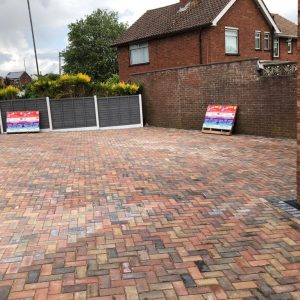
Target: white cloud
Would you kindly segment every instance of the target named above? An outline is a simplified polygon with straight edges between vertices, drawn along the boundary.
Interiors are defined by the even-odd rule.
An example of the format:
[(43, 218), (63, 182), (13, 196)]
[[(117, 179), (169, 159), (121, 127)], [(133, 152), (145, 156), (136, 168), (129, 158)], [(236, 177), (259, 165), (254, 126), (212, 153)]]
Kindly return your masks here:
[[(43, 73), (54, 72), (58, 72), (58, 52), (65, 48), (67, 41), (68, 24), (81, 18), (98, 8), (114, 10), (119, 12), (121, 20), (131, 24), (141, 16), (146, 10), (171, 4), (176, 2), (176, 0), (157, 0), (147, 1), (133, 0), (129, 1), (119, 0), (103, 0), (99, 1), (91, 0), (31, 0), (31, 4), (39, 58), (40, 68)], [(24, 60), (25, 58), (29, 74), (35, 72), (35, 63), (26, 0), (0, 0), (0, 75), (4, 75), (10, 71), (24, 70)], [(288, 0), (284, 4), (282, 0), (264, 0), (271, 12), (276, 12), (296, 22), (297, 18), (297, 0)]]

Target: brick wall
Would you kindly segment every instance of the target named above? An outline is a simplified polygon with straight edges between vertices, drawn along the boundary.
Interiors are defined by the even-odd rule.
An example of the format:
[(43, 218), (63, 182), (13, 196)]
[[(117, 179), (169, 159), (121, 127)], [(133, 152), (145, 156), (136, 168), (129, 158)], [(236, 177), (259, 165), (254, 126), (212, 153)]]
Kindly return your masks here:
[(149, 64), (130, 66), (129, 46), (125, 46), (118, 48), (118, 54), (119, 72), (121, 80), (128, 80), (130, 74), (138, 72), (143, 72), (167, 68), (174, 67), (195, 65), (200, 63), (200, 60), (199, 32), (194, 31), (187, 33), (173, 36), (162, 39), (153, 40), (149, 42), (149, 52), (150, 62)]
[(130, 79), (143, 85), (143, 96), (145, 121), (153, 126), (169, 127), (189, 129), (201, 129), (208, 104), (233, 104), (239, 106), (239, 110), (237, 122), (235, 129), (235, 133), (275, 137), (283, 137), (296, 138), (296, 75), (273, 77), (261, 77), (256, 70), (257, 59), (234, 62), (206, 65), (200, 65), (192, 67), (165, 70), (131, 75)]
[(288, 45), (287, 40), (289, 39), (284, 38), (280, 38), (280, 55), (279, 59), (281, 60), (292, 61), (297, 61), (297, 40), (295, 39), (292, 40), (292, 52), (290, 55), (288, 52)]

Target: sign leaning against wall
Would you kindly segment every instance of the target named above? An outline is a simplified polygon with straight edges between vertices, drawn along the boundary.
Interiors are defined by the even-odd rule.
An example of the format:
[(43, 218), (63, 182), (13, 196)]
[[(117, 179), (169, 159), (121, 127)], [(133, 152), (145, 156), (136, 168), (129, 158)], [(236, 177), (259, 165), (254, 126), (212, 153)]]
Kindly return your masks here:
[(20, 133), (35, 132), (39, 132), (40, 130), (39, 117), (39, 111), (26, 111), (24, 112), (7, 112), (6, 119), (7, 119), (6, 124), (7, 122), (7, 133)]
[(206, 133), (220, 134), (227, 135), (231, 135), (232, 133), (235, 122), (237, 112), (238, 108), (237, 106), (213, 105), (212, 105), (208, 106), (208, 107), (203, 126), (203, 132)]

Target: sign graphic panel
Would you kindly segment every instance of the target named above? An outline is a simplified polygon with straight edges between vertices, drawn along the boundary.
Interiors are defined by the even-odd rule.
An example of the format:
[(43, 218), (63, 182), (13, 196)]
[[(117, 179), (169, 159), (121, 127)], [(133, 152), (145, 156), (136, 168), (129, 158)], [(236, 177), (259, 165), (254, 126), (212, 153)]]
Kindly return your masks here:
[(7, 133), (15, 133), (34, 132), (39, 132), (40, 130), (39, 117), (39, 111), (25, 111), (23, 112), (7, 112)]
[(205, 121), (203, 125), (203, 129), (210, 129), (221, 130), (232, 131), (234, 124), (238, 107), (236, 106), (224, 106), (220, 105), (216, 106), (210, 105), (208, 108), (205, 118)]

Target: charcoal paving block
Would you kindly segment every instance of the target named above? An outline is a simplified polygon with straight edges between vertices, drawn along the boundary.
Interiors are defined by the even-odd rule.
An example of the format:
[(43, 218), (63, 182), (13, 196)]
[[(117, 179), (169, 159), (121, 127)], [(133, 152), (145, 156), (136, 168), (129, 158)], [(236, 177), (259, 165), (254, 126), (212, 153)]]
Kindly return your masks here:
[(197, 285), (194, 280), (191, 276), (190, 274), (181, 274), (180, 276), (186, 288), (193, 288), (197, 287)]
[(0, 300), (7, 300), (10, 292), (11, 287), (9, 286), (2, 286), (4, 287), (0, 287)]
[(28, 284), (37, 283), (39, 279), (40, 273), (39, 271), (32, 271), (28, 273), (28, 277), (26, 283)]
[(195, 263), (198, 268), (200, 272), (210, 272), (210, 270), (206, 263), (203, 261), (196, 261)]

